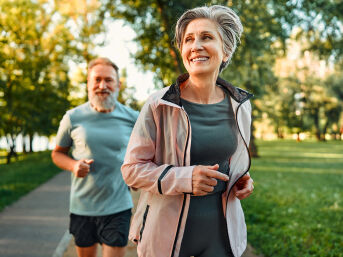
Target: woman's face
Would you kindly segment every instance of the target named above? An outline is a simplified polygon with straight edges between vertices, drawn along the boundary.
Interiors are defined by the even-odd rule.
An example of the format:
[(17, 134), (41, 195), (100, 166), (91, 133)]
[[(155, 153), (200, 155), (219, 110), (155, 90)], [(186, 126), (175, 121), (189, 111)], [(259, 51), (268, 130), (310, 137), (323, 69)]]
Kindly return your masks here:
[(223, 48), (223, 43), (215, 23), (208, 19), (196, 19), (191, 21), (186, 28), (182, 43), (181, 53), (184, 65), (186, 69), (191, 76), (203, 75), (207, 74), (209, 75), (213, 74), (217, 75), (219, 71), (220, 64), (224, 61), (228, 60), (228, 56), (224, 53)]

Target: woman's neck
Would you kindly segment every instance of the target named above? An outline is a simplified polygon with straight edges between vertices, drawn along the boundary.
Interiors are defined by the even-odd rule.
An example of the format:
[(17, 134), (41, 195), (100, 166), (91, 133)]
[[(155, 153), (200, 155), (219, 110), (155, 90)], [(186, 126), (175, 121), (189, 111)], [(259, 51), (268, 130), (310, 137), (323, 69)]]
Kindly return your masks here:
[(189, 75), (191, 76), (181, 85), (181, 97), (189, 101), (198, 103), (203, 104), (212, 104), (217, 103), (223, 100), (224, 96), (224, 92), (220, 88), (216, 86), (216, 82), (217, 76), (193, 76)]

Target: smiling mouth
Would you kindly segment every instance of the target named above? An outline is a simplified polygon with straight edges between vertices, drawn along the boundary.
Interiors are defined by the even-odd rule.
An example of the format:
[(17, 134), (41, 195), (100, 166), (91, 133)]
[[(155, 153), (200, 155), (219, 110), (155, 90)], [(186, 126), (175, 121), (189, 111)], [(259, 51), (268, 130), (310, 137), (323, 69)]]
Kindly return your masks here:
[(105, 91), (101, 91), (103, 92), (96, 92), (95, 94), (99, 96), (104, 97), (109, 95), (109, 92)]
[(195, 57), (197, 58), (193, 58), (192, 57), (191, 62), (195, 63), (199, 62), (203, 62), (209, 60), (209, 57)]

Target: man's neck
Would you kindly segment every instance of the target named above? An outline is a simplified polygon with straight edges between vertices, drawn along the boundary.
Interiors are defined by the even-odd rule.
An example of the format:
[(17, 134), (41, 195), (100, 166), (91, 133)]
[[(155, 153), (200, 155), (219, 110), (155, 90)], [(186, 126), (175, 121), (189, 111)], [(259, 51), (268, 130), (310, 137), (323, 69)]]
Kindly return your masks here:
[(95, 111), (103, 113), (107, 113), (112, 112), (115, 108), (115, 104), (112, 108), (108, 109), (103, 109), (93, 105), (94, 104), (90, 103), (91, 106)]

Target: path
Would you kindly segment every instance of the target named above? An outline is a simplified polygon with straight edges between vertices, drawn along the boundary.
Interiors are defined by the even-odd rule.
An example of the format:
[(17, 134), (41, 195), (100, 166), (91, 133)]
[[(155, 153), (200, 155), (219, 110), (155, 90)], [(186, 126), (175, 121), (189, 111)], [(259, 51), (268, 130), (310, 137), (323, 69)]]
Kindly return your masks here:
[(68, 226), (68, 212), (70, 175), (66, 172), (61, 172), (44, 184), (40, 186), (31, 192), (3, 210), (0, 214), (0, 257), (52, 257), (56, 249)]

